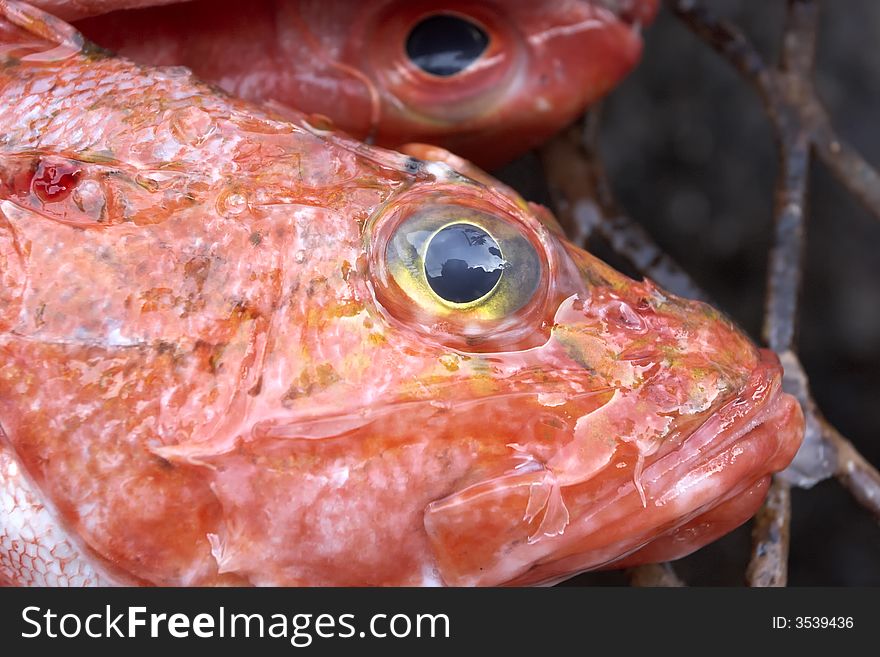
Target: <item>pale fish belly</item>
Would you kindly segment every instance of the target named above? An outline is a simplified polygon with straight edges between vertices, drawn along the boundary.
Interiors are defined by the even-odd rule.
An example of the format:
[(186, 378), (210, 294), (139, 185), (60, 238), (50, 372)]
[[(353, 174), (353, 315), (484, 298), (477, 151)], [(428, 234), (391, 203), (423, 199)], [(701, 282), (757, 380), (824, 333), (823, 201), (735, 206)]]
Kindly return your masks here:
[(29, 482), (19, 466), (14, 453), (0, 429), (0, 584), (24, 586), (108, 586), (117, 584), (114, 578), (103, 572), (62, 527), (35, 487)]

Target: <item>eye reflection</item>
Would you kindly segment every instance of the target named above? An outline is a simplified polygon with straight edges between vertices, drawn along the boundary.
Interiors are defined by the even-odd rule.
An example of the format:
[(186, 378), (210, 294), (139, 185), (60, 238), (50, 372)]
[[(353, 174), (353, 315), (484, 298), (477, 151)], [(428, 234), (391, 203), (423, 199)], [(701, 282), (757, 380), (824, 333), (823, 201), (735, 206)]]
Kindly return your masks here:
[(509, 265), (503, 258), (499, 244), (486, 231), (472, 224), (456, 223), (443, 228), (430, 239), (425, 252), (424, 261), (426, 277), (431, 288), (442, 299), (455, 303), (470, 303), (487, 295), (495, 288), (504, 271)]

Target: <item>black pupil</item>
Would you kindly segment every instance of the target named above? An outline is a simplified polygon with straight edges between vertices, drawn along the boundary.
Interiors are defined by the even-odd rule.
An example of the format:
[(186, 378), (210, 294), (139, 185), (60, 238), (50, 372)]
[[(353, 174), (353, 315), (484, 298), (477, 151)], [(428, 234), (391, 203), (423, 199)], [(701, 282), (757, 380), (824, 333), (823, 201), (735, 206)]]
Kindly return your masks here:
[(447, 226), (436, 233), (427, 246), (424, 261), (426, 275), (429, 284), (436, 294), (446, 301), (457, 303), (467, 303), (479, 299), (492, 291), (507, 266), (497, 242), (485, 231), (471, 224), (460, 223)]
[(478, 26), (460, 17), (442, 14), (429, 17), (418, 23), (409, 34), (406, 45), (407, 54), (413, 63), (424, 71), (437, 76), (452, 76), (462, 71), (479, 58), (488, 45), (489, 39), (486, 33)]

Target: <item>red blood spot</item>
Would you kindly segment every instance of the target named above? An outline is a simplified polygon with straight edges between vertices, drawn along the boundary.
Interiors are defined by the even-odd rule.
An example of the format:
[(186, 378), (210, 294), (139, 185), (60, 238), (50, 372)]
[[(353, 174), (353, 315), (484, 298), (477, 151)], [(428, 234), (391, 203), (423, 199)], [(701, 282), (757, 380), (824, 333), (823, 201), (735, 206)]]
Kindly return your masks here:
[(79, 181), (82, 171), (79, 167), (67, 163), (41, 163), (34, 174), (31, 183), (32, 192), (44, 203), (52, 203), (64, 201)]

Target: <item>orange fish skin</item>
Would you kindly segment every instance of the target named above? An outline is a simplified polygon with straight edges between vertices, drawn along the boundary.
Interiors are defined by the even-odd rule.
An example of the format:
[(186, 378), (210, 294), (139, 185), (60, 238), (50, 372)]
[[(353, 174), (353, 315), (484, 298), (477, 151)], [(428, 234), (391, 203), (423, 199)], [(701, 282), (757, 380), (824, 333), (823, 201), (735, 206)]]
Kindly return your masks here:
[[(639, 27), (652, 19), (657, 9), (657, 0), (598, 1), (594, 0), (449, 0), (441, 3), (425, 0), (334, 0), (261, 0), (244, 4), (234, 0), (205, 0), (173, 4), (142, 2), (96, 2), (60, 3), (43, 0), (46, 7), (63, 11), (65, 19), (125, 6), (162, 5), (112, 13), (78, 21), (77, 26), (93, 41), (144, 64), (188, 66), (199, 76), (240, 97), (256, 101), (272, 101), (308, 113), (321, 114), (358, 139), (369, 138), (386, 147), (418, 140), (439, 145), (491, 169), (542, 143), (616, 85), (637, 63), (642, 47)], [(404, 48), (412, 28), (426, 17), (439, 14), (460, 16), (482, 27), (490, 42), (480, 59), (457, 74), (445, 77), (427, 73), (413, 63)]]
[[(781, 367), (773, 353), (759, 349), (724, 316), (705, 304), (673, 297), (647, 281), (632, 281), (568, 242), (509, 189), (462, 177), (443, 164), (418, 160), (293, 121), (215, 91), (180, 68), (147, 68), (96, 50), (69, 26), (22, 3), (0, 0), (0, 315), (0, 581), (14, 584), (297, 585), (490, 585), (551, 583), (589, 569), (683, 556), (745, 521), (761, 503), (769, 476), (791, 462), (803, 436), (803, 416), (794, 399), (780, 390)], [(520, 304), (495, 315), (490, 304), (507, 302), (500, 291), (469, 308), (416, 296), (393, 261), (395, 241), (409, 223), (448, 215), (489, 222), (507, 258), (518, 248), (534, 256), (532, 269), (506, 268), (500, 281), (535, 280), (534, 286), (503, 286)]]

